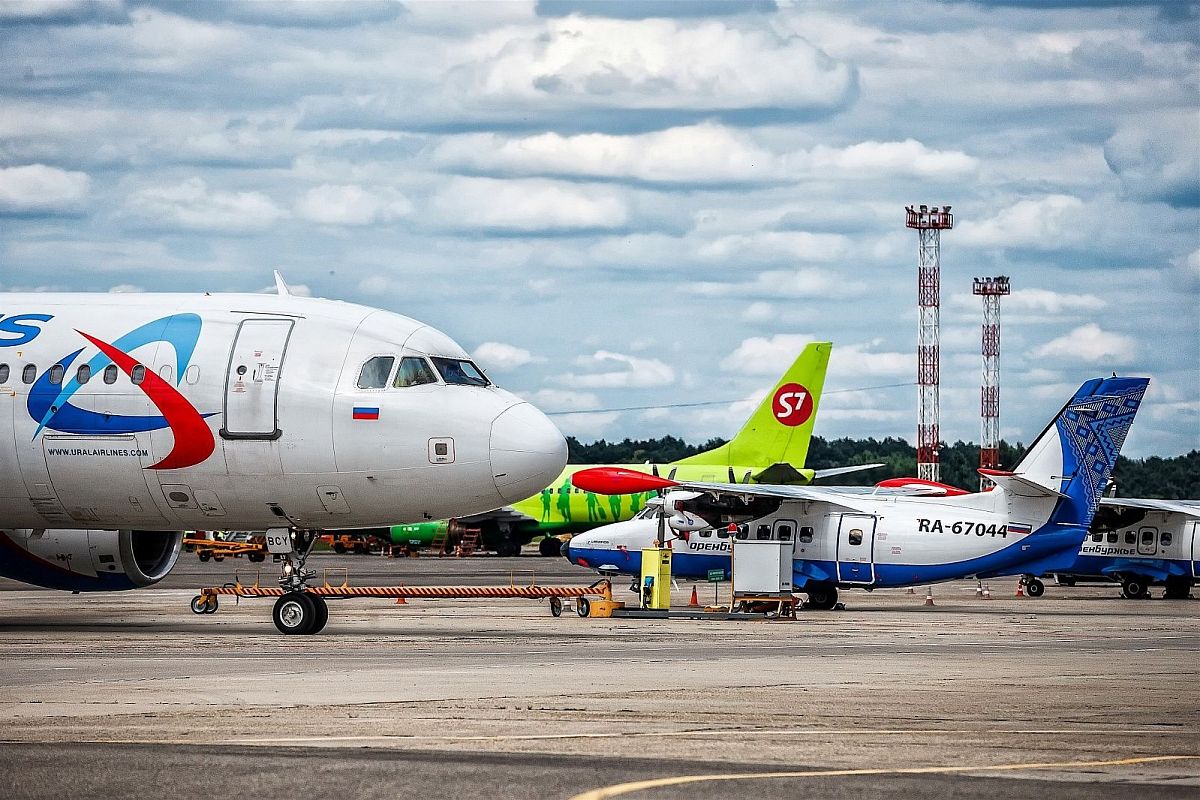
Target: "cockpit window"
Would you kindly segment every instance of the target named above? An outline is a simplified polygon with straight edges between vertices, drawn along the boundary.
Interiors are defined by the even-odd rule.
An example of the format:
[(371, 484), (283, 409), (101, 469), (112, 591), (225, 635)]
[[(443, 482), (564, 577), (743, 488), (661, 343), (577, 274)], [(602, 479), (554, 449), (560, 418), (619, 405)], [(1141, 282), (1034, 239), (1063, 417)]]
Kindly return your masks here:
[(362, 367), (357, 382), (358, 389), (381, 389), (386, 387), (395, 359), (391, 356), (376, 356), (369, 359)]
[(394, 388), (401, 388), (437, 382), (436, 377), (428, 364), (423, 358), (415, 357), (403, 357), (400, 361), (400, 365), (393, 383)]
[(440, 357), (430, 357), (445, 383), (454, 385), (487, 386), (490, 382), (471, 361)]

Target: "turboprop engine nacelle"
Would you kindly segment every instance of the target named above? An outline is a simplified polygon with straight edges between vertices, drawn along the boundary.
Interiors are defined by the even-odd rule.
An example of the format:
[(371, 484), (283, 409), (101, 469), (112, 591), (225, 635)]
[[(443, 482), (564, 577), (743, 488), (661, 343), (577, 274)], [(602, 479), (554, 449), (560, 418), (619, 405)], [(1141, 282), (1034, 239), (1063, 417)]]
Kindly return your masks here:
[(183, 538), (181, 531), (107, 530), (65, 529), (61, 530), (17, 529), (0, 529), (0, 575), (37, 586), (78, 592), (124, 590), (150, 586), (165, 578), (177, 561)]
[(706, 493), (676, 490), (668, 492), (664, 499), (669, 513), (668, 524), (676, 531), (685, 532), (724, 527), (732, 523), (742, 523), (774, 513), (782, 503), (780, 499), (757, 496), (751, 497), (732, 497), (723, 495), (717, 499)]

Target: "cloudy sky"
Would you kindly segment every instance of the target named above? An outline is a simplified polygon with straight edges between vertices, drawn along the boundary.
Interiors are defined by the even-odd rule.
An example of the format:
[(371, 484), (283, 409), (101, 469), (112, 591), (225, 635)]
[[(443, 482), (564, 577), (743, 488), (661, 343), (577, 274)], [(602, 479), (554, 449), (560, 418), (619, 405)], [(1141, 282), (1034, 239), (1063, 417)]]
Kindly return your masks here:
[[(978, 441), (980, 303), (970, 293), (972, 276), (1010, 275), (1014, 293), (1003, 300), (1002, 436), (1028, 442), (1080, 381), (1111, 372), (1149, 375), (1153, 386), (1125, 451), (1135, 456), (1178, 454), (1200, 446), (1200, 146), (1197, 9), (1189, 2), (998, 0), (994, 2), (510, 2), (506, 3), (328, 3), (4, 2), (0, 10), (0, 290), (257, 291), (270, 285), (272, 268), (310, 293), (397, 310), (442, 328), (474, 353), (493, 378), (551, 411), (593, 411), (555, 417), (565, 431), (584, 438), (677, 434), (694, 441), (730, 434), (807, 340), (836, 343), (817, 434), (915, 438), (916, 234), (902, 224), (908, 203), (951, 204), (957, 221), (942, 244), (943, 439)], [(711, 406), (614, 412), (607, 409), (708, 402)]]

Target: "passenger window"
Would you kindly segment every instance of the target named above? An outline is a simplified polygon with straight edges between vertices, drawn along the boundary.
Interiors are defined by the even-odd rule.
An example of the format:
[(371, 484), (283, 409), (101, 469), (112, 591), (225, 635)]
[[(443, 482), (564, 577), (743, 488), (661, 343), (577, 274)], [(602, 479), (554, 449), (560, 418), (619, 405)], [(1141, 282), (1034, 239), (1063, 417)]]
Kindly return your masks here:
[(1149, 545), (1154, 543), (1156, 536), (1156, 530), (1153, 528), (1144, 528), (1140, 530), (1141, 544), (1145, 545)]
[(432, 383), (437, 381), (432, 369), (424, 359), (416, 357), (405, 357), (400, 360), (400, 364), (393, 385), (395, 389)]
[(158, 373), (163, 380), (169, 382), (173, 379), (173, 368), (169, 365), (164, 365), (158, 369)]
[(854, 546), (861, 545), (863, 540), (863, 533), (861, 529), (851, 529), (848, 533), (848, 544)]
[(735, 537), (740, 540), (745, 540), (749, 538), (749, 528), (748, 524), (739, 524), (737, 527)]
[(23, 368), (22, 375), (22, 381), (26, 384), (32, 384), (36, 377), (37, 367), (32, 364), (28, 364)]
[(118, 375), (118, 368), (114, 365), (109, 365), (104, 369), (103, 378), (104, 383), (110, 385), (116, 382)]
[(719, 528), (714, 530), (718, 538), (726, 539), (729, 538), (729, 532), (727, 528)]
[(1091, 533), (1091, 541), (1095, 543), (1099, 543), (1103, 541), (1104, 537), (1102, 533), (1096, 532)]
[(65, 376), (65, 369), (62, 364), (56, 364), (49, 370), (49, 380), (52, 385), (61, 385)]
[(1133, 531), (1125, 531), (1124, 538), (1125, 544), (1135, 544), (1136, 540), (1135, 535)]
[(789, 525), (783, 525), (778, 527), (778, 537), (779, 541), (790, 541), (792, 536), (792, 527)]
[(6, 383), (9, 377), (10, 373), (10, 369), (8, 364), (0, 364), (0, 383)]
[(75, 379), (78, 384), (83, 385), (89, 382), (91, 377), (91, 369), (89, 365), (83, 364), (78, 367)]
[(1163, 531), (1160, 535), (1160, 542), (1161, 546), (1166, 547), (1171, 545), (1173, 537), (1171, 533), (1167, 531)]
[(707, 529), (705, 530), (701, 530), (698, 534), (700, 538), (711, 538), (713, 533), (712, 529)]
[(395, 359), (391, 356), (376, 356), (369, 359), (361, 368), (357, 383), (359, 389), (382, 389), (386, 387)]
[(489, 385), (489, 381), (473, 363), (467, 360), (438, 357), (431, 357), (432, 362), (444, 381), (448, 384), (456, 385), (485, 386)]
[(140, 385), (145, 381), (146, 369), (144, 365), (136, 364), (130, 374), (131, 382), (135, 385)]
[(189, 385), (193, 385), (197, 383), (199, 378), (200, 369), (198, 365), (192, 364), (184, 371), (184, 379)]
[(1107, 542), (1111, 544), (1118, 543), (1119, 539), (1118, 533), (1116, 531), (1112, 531), (1107, 534)]
[(803, 543), (808, 543), (812, 542), (814, 535), (814, 529), (809, 526), (801, 526), (799, 534), (799, 541)]
[(756, 539), (761, 540), (770, 540), (770, 525), (758, 525), (756, 531)]

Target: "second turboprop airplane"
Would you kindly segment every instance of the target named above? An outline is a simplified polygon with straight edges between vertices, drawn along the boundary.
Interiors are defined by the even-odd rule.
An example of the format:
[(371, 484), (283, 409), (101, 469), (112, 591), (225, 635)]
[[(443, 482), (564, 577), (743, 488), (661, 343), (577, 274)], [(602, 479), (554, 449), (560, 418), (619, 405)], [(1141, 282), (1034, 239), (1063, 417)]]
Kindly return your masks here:
[[(880, 466), (872, 464), (817, 470), (804, 468), (832, 346), (829, 342), (809, 343), (731, 441), (709, 451), (666, 464), (619, 464), (629, 470), (680, 479), (745, 483), (807, 484), (812, 480)], [(601, 498), (572, 484), (572, 475), (592, 465), (568, 465), (555, 481), (538, 493), (497, 510), (452, 520), (401, 525), (361, 532), (379, 536), (398, 545), (429, 546), (437, 536), (444, 541), (467, 528), (480, 528), (483, 547), (504, 556), (517, 556), (522, 545), (541, 537), (541, 555), (559, 555), (561, 546), (556, 534), (583, 532), (607, 523), (631, 519), (640, 513), (653, 491), (638, 491)]]
[[(730, 570), (728, 527), (733, 525), (735, 538), (792, 541), (794, 589), (806, 593), (813, 608), (833, 608), (839, 588), (889, 588), (975, 577), (1054, 572), (1073, 564), (1149, 381), (1139, 378), (1106, 378), (1085, 383), (1038, 438), (1012, 473), (987, 472), (996, 485), (993, 491), (949, 496), (912, 496), (899, 489), (871, 495), (842, 488), (726, 484), (671, 480), (603, 468), (577, 473), (576, 484), (594, 491), (666, 490), (662, 500), (670, 527), (676, 534), (672, 564), (674, 575), (703, 578), (709, 570)], [(638, 574), (642, 547), (648, 546), (658, 526), (652, 511), (633, 521), (597, 529), (572, 540), (567, 550), (570, 561), (602, 572)]]

